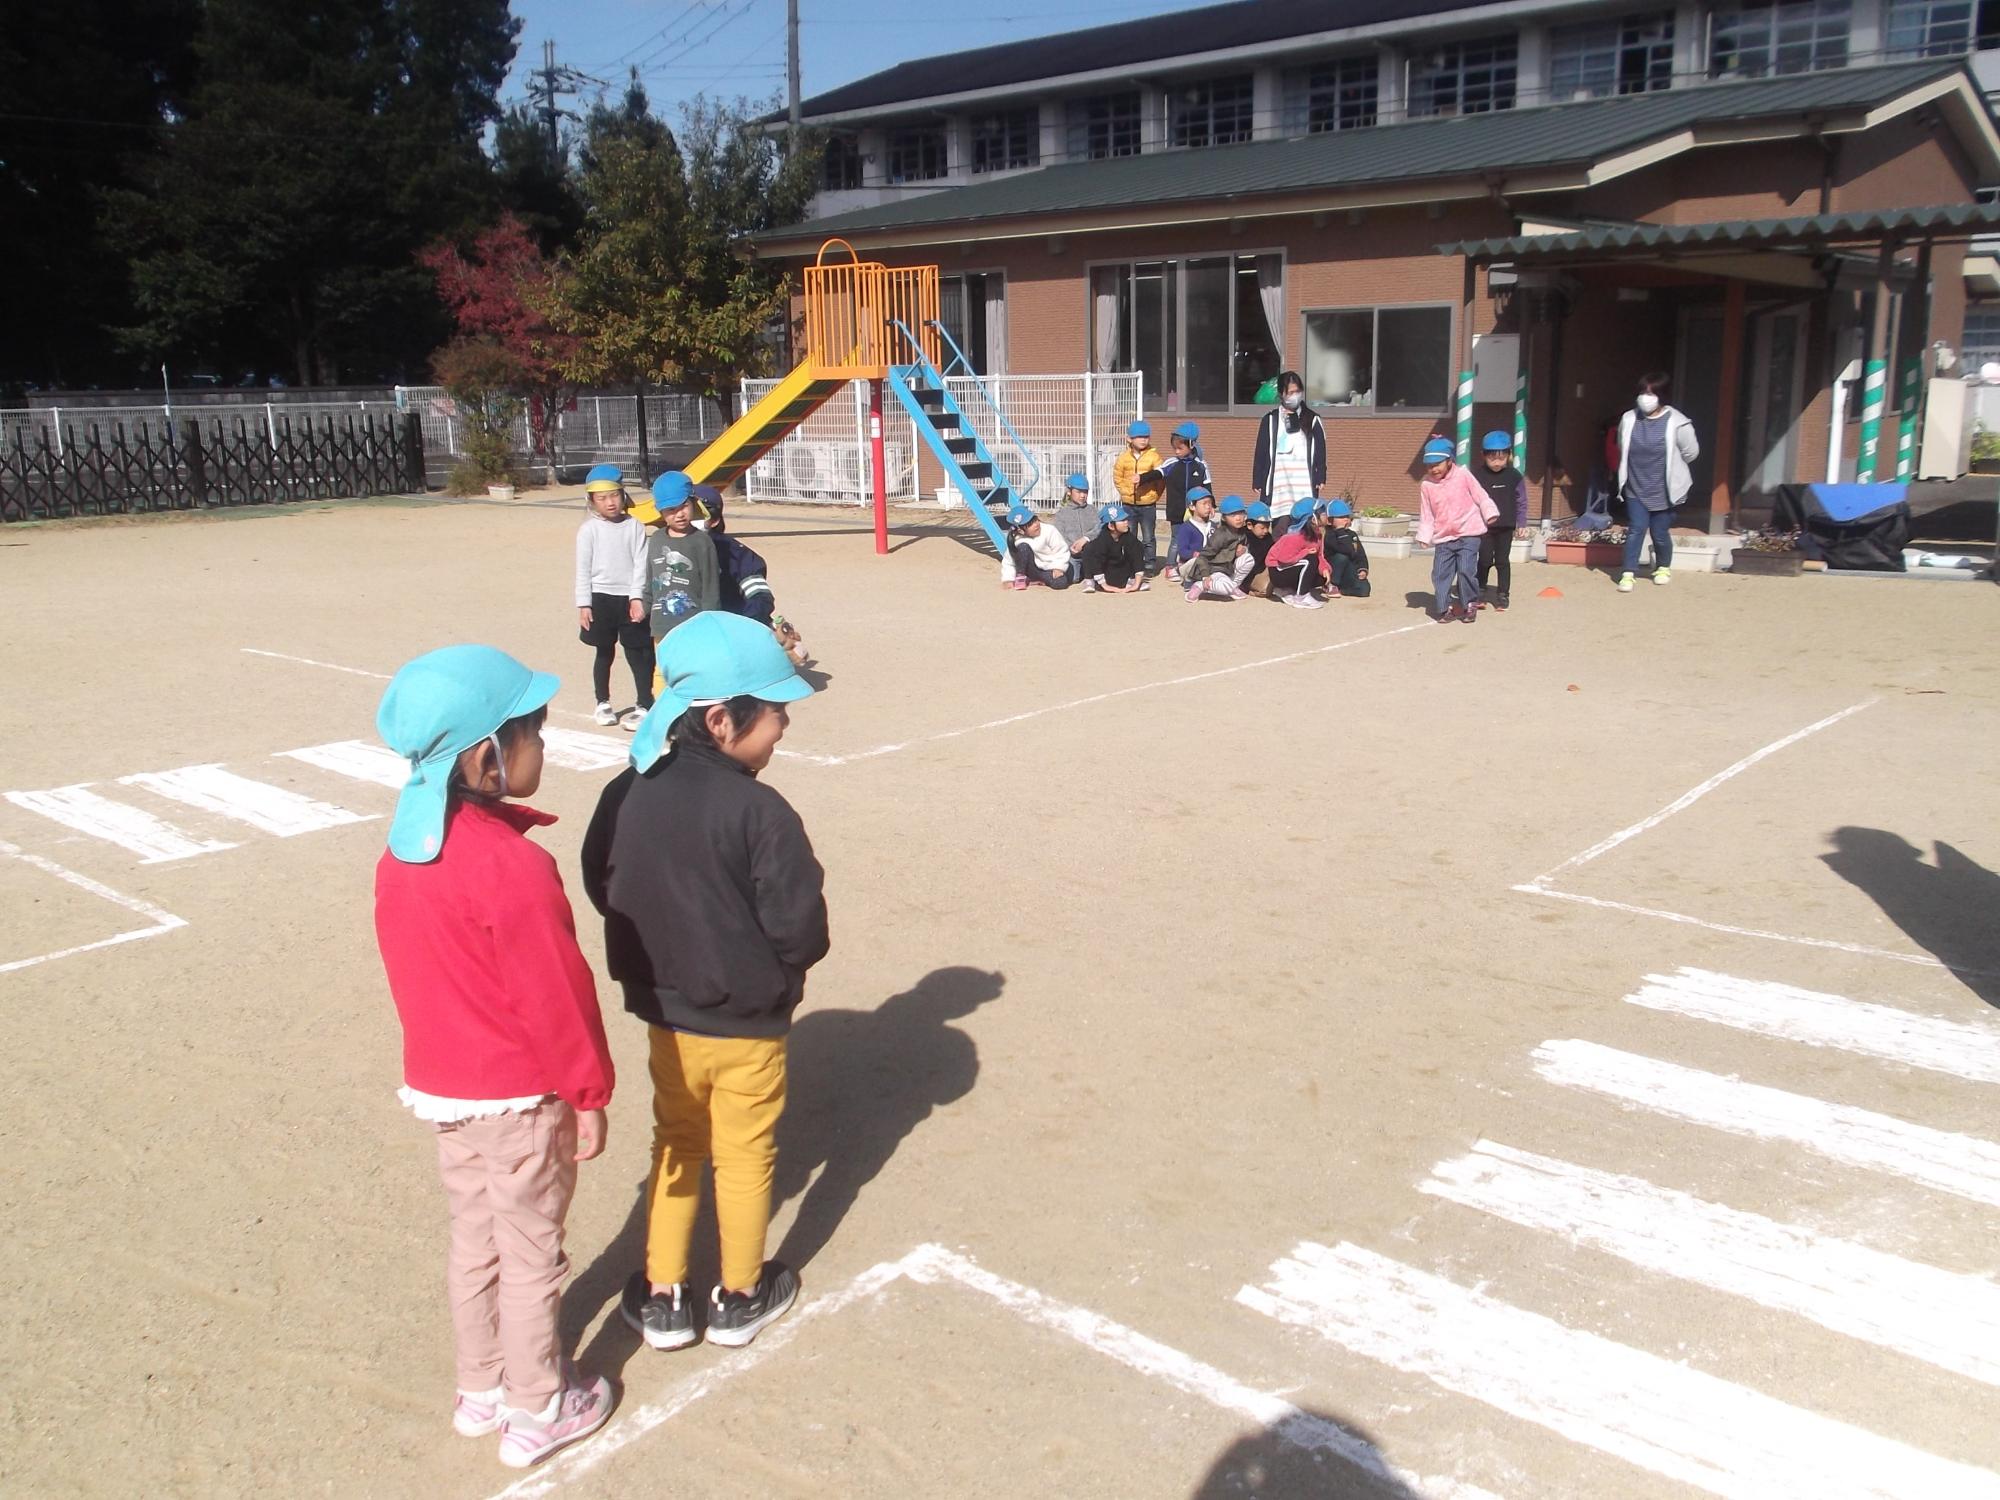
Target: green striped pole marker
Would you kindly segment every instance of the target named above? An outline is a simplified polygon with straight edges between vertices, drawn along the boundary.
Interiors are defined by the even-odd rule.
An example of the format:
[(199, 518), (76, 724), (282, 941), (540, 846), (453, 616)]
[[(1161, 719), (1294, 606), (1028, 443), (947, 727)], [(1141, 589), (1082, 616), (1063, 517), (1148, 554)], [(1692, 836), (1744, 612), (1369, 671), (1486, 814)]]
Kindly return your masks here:
[(1473, 373), (1468, 370), (1459, 372), (1456, 399), (1456, 449), (1458, 461), (1462, 466), (1470, 462), (1473, 404)]
[(1913, 476), (1916, 459), (1915, 445), (1921, 375), (1921, 365), (1919, 360), (1906, 360), (1901, 371), (1898, 436), (1895, 474), (1898, 481), (1907, 481)]
[(1513, 437), (1513, 463), (1525, 475), (1527, 463), (1527, 411), (1528, 377), (1524, 368), (1517, 374)]
[(1878, 358), (1867, 361), (1864, 371), (1861, 434), (1857, 461), (1856, 482), (1866, 484), (1875, 482), (1878, 459), (1880, 432), (1886, 388), (1886, 361)]

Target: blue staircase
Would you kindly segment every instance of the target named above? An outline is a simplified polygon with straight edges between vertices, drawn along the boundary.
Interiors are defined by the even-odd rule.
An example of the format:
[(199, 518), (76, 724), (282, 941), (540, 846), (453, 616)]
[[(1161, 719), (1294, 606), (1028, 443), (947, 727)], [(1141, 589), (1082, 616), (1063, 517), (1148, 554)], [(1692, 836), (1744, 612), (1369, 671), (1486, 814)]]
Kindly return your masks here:
[(1041, 477), (1039, 468), (983, 385), (979, 383), (949, 332), (936, 321), (928, 325), (953, 356), (947, 367), (974, 379), (974, 388), (997, 424), (994, 431), (1006, 433), (1028, 468), (1028, 478), (1018, 491), (1012, 486), (972, 419), (952, 393), (945, 375), (925, 355), (920, 341), (904, 323), (895, 324), (915, 361), (891, 366), (887, 385), (911, 417), (917, 436), (925, 444), (995, 548), (996, 557), (1007, 555), (1003, 521), (1009, 507), (1032, 494)]

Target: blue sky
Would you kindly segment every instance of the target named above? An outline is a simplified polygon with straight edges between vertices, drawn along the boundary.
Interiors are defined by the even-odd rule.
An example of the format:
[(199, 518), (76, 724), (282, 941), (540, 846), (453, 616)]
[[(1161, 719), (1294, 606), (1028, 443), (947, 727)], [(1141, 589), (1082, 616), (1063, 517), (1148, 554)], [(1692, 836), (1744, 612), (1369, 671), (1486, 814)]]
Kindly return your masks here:
[[(512, 100), (524, 97), (528, 71), (540, 66), (544, 38), (556, 41), (558, 62), (621, 86), (628, 68), (636, 63), (656, 109), (669, 116), (697, 93), (728, 99), (742, 94), (757, 102), (783, 92), (786, 0), (514, 0), (513, 10), (524, 22), (516, 64), (502, 97)], [(1087, 7), (1042, 0), (800, 0), (802, 91), (806, 97), (913, 58), (1125, 20), (1144, 26), (1150, 18), (1208, 0), (1112, 0)]]

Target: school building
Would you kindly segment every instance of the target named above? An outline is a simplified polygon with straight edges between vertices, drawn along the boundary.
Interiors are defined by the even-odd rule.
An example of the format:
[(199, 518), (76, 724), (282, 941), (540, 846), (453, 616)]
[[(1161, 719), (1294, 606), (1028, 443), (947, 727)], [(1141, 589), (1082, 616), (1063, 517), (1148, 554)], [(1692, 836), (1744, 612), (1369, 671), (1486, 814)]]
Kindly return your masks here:
[(1193, 418), (1221, 487), (1246, 491), (1261, 391), (1280, 369), (1298, 369), (1328, 430), (1329, 493), (1413, 509), (1418, 449), (1433, 431), (1455, 432), (1460, 371), (1477, 371), (1473, 432), (1512, 427), (1524, 404), (1528, 477), (1538, 515), (1580, 510), (1603, 437), (1646, 370), (1666, 369), (1704, 444), (1689, 524), (1730, 525), (1782, 483), (1854, 476), (1861, 441), (1862, 373), (1879, 359), (1889, 375), (1878, 478), (1893, 475), (1897, 414), (1967, 342), (1968, 300), (2000, 294), (1999, 210), (1980, 197), (2000, 185), (2000, 137), (1982, 85), (1997, 7), (1966, 0), (1802, 0), (1645, 10), (1560, 2), (1447, 7), (1410, 0), (1245, 0), (901, 65), (805, 102), (805, 122), (833, 132), (825, 187), (810, 222), (760, 236), (751, 253), (797, 266), (838, 235), (864, 259), (943, 268), (943, 320), (982, 374), (1140, 372), (1154, 430)]

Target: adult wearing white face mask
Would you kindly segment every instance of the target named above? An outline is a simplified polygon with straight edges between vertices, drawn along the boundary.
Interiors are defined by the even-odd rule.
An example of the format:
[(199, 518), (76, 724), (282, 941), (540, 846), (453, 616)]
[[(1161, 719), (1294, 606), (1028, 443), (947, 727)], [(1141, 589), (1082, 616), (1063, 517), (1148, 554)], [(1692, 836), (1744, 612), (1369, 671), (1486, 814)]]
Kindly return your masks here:
[(1259, 498), (1272, 507), (1273, 514), (1286, 514), (1299, 499), (1318, 499), (1326, 481), (1326, 441), (1322, 420), (1304, 402), (1304, 382), (1296, 372), (1284, 371), (1278, 377), (1279, 406), (1262, 417), (1253, 455), (1252, 486)]
[(1619, 426), (1619, 491), (1627, 506), (1628, 530), (1618, 591), (1630, 593), (1646, 537), (1652, 536), (1654, 584), (1670, 583), (1672, 511), (1686, 500), (1692, 485), (1690, 466), (1701, 450), (1689, 419), (1665, 401), (1671, 378), (1655, 371), (1640, 379), (1633, 408), (1624, 413)]

